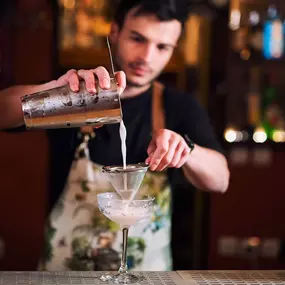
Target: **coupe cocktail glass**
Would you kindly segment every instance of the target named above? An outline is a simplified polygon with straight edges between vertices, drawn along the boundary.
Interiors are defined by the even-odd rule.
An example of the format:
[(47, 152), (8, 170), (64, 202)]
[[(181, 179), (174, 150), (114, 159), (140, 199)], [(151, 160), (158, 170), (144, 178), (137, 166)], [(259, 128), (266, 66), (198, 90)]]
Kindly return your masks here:
[(154, 198), (152, 197), (147, 197), (146, 199), (138, 200), (133, 200), (129, 202), (122, 200), (118, 194), (114, 192), (105, 192), (97, 195), (98, 202), (98, 206), (101, 212), (108, 218), (114, 222), (119, 224), (122, 231), (123, 239), (123, 248), (121, 261), (121, 265), (117, 274), (113, 276), (109, 275), (106, 281), (109, 280), (113, 281), (114, 283), (125, 284), (129, 284), (138, 282), (144, 280), (143, 276), (132, 274), (128, 272), (127, 261), (127, 248), (128, 232), (130, 227), (138, 222), (143, 219), (151, 218), (153, 212)]

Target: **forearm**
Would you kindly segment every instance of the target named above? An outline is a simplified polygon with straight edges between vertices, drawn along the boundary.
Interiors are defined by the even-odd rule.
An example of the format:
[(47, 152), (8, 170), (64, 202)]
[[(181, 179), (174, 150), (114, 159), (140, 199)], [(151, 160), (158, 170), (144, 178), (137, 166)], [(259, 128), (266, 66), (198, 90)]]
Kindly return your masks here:
[(52, 88), (56, 86), (56, 81), (52, 81), (45, 84), (31, 86), (33, 85), (16, 86), (5, 89), (0, 91), (0, 130), (3, 129), (13, 128), (24, 124), (23, 115), (22, 113), (20, 97), (37, 92), (45, 90)]
[[(45, 84), (40, 85), (28, 86), (17, 86), (5, 89), (0, 91), (0, 130), (3, 129), (13, 128), (24, 124), (20, 98), (25, 95), (34, 93), (57, 87), (63, 86), (68, 84), (70, 88), (73, 92), (77, 92), (80, 88), (79, 83), (80, 79), (84, 79), (87, 91), (93, 93), (96, 91), (94, 76), (96, 76), (99, 80), (99, 85), (101, 88), (108, 89), (110, 85), (103, 82), (105, 78), (109, 83), (110, 77), (108, 71), (104, 67), (100, 66), (96, 68), (91, 70), (81, 70), (77, 72), (73, 68), (56, 80), (51, 81)], [(125, 75), (121, 70), (115, 74), (119, 89), (123, 91), (126, 85), (126, 79)]]
[(196, 187), (202, 190), (224, 193), (228, 187), (230, 174), (228, 168), (226, 159), (223, 155), (216, 151), (205, 148), (195, 145), (194, 149), (190, 155), (187, 161), (182, 168), (185, 175), (188, 180)]

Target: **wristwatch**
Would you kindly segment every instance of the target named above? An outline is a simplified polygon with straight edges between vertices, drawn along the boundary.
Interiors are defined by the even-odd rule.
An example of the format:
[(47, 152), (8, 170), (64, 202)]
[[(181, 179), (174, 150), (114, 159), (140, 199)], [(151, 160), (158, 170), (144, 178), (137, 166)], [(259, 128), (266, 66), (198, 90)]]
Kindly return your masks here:
[(186, 133), (184, 136), (184, 138), (185, 140), (190, 149), (190, 153), (194, 150), (195, 146), (194, 141), (193, 143), (193, 139), (192, 141)]

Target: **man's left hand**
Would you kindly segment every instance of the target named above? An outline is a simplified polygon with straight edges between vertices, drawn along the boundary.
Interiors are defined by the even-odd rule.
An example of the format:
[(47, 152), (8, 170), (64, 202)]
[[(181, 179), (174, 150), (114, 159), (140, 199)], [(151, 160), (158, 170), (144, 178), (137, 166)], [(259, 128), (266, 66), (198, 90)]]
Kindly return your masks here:
[(155, 171), (161, 171), (168, 167), (173, 167), (178, 168), (182, 167), (185, 162), (187, 161), (190, 150), (186, 142), (182, 136), (170, 130), (164, 129), (160, 129), (154, 133), (151, 141), (147, 150), (148, 156), (146, 163), (150, 165), (150, 170)]

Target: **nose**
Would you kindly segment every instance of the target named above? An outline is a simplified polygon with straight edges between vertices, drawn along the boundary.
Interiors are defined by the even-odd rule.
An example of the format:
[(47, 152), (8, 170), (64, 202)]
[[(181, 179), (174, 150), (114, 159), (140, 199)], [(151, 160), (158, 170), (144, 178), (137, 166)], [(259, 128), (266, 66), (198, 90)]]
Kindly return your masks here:
[(151, 63), (149, 62), (153, 61), (155, 54), (155, 46), (151, 44), (147, 44), (145, 45), (144, 45), (141, 51), (140, 55), (141, 59), (145, 61), (147, 63)]

